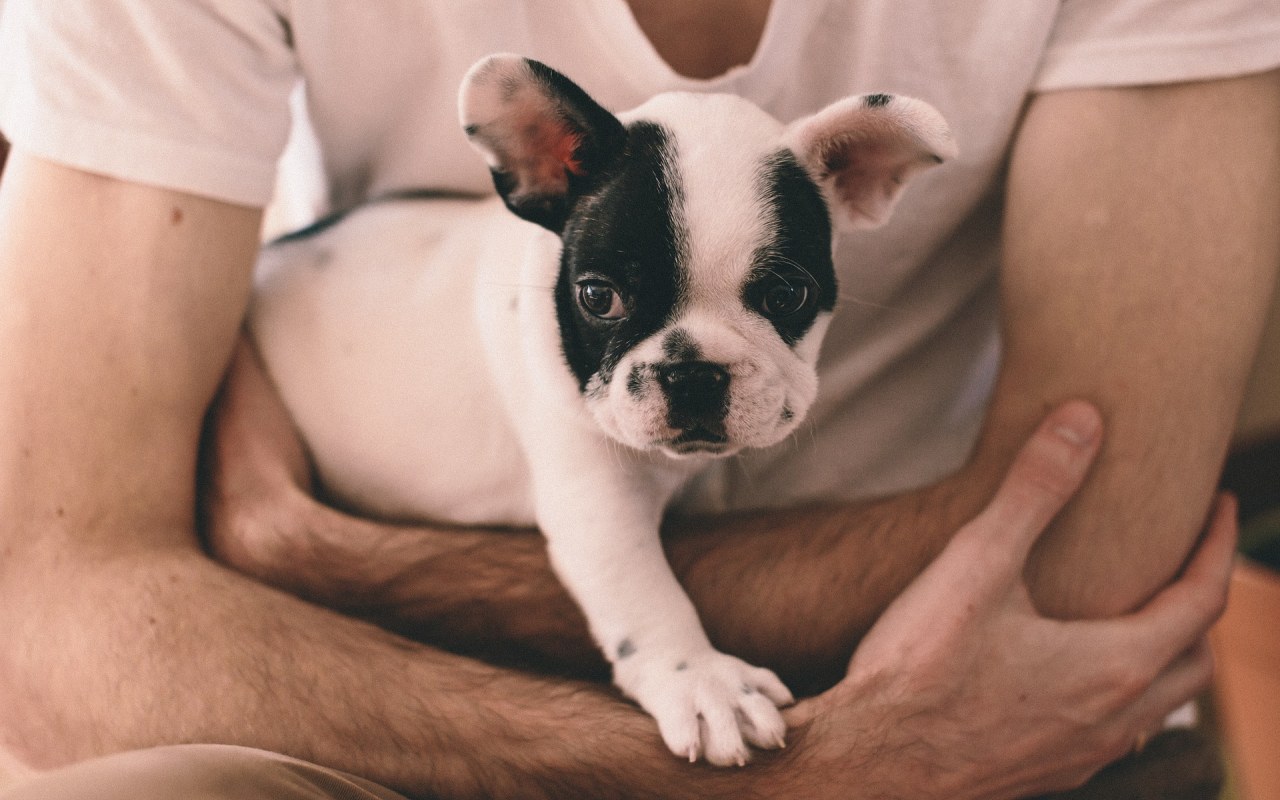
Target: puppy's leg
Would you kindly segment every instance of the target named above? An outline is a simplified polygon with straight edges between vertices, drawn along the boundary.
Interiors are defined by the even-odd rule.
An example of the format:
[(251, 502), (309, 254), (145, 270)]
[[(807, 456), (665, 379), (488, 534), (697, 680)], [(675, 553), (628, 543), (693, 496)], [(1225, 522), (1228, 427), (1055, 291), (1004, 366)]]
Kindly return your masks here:
[(661, 512), (675, 485), (639, 465), (627, 465), (619, 454), (589, 448), (555, 470), (534, 469), (544, 475), (555, 473), (555, 480), (535, 480), (539, 518), (557, 574), (584, 611), (596, 640), (613, 666), (615, 684), (656, 719), (664, 741), (673, 752), (692, 761), (701, 756), (718, 765), (744, 764), (750, 757), (749, 744), (764, 748), (782, 747), (785, 725), (776, 707), (793, 702), (789, 691), (771, 671), (753, 666), (712, 648), (691, 602), (674, 577), (659, 541)]

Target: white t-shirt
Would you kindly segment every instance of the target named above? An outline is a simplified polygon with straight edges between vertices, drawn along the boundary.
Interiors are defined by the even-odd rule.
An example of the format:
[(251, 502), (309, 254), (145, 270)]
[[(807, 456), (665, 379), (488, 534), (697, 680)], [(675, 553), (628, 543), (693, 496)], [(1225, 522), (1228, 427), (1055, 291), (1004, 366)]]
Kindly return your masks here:
[(934, 479), (962, 463), (976, 437), (998, 358), (995, 295), (1003, 163), (1028, 93), (1058, 89), (1160, 83), (1246, 74), (1280, 65), (1280, 2), (1271, 0), (775, 0), (752, 62), (708, 81), (677, 75), (653, 49), (622, 0), (7, 0), (0, 35), (0, 125), (10, 139), (34, 153), (83, 169), (255, 206), (268, 202), (290, 127), (289, 94), (302, 77), (330, 207), (344, 207), (370, 195), (413, 186), (472, 192), (491, 192), (490, 177), (457, 128), (456, 91), (463, 73), (479, 57), (498, 50), (526, 54), (561, 70), (607, 107), (622, 111), (666, 90), (723, 91), (745, 96), (784, 122), (849, 94), (884, 91), (918, 96), (938, 107), (953, 127), (962, 155), (912, 184), (887, 227), (843, 240), (836, 255), (842, 298), (823, 350), (821, 395), (801, 433), (791, 442), (718, 465), (694, 486), (685, 502), (707, 509), (863, 496), (894, 491)]

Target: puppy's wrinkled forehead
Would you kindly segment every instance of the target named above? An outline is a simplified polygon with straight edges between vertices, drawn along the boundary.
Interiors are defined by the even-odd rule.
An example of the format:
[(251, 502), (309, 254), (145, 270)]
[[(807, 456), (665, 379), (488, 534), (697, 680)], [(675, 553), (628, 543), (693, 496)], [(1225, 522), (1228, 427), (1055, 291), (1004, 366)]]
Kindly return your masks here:
[[(661, 95), (622, 117), (628, 144), (611, 177), (581, 201), (566, 223), (561, 272), (556, 293), (565, 353), (582, 388), (595, 376), (607, 383), (615, 366), (628, 351), (695, 306), (726, 315), (754, 315), (756, 288), (789, 275), (805, 277), (818, 293), (812, 313), (758, 321), (772, 326), (788, 345), (803, 337), (818, 311), (830, 311), (835, 302), (835, 280), (831, 260), (831, 229), (827, 207), (816, 184), (781, 142), (782, 126), (755, 106), (734, 96), (675, 94)], [(603, 326), (575, 308), (575, 293), (582, 280), (597, 277), (621, 288), (629, 305), (625, 321)]]
[[(791, 184), (803, 174), (792, 153), (781, 146), (782, 125), (750, 102), (732, 95), (662, 94), (630, 113), (637, 118), (655, 120), (668, 133), (675, 174), (669, 176), (678, 186), (688, 271), (695, 285), (716, 280), (740, 280), (752, 266), (760, 250), (775, 245), (782, 226), (799, 221), (798, 216), (811, 212), (823, 222), (828, 214), (816, 186), (805, 175), (800, 187)], [(802, 203), (801, 215), (786, 212), (783, 207)], [(824, 252), (830, 245), (828, 229), (820, 248)], [(812, 188), (804, 198), (803, 183)]]

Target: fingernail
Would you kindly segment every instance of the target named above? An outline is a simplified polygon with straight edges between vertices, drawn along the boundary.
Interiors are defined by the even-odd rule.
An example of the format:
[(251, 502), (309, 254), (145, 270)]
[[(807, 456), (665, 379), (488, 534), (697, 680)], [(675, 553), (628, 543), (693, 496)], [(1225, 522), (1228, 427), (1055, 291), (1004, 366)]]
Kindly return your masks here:
[(1083, 402), (1074, 402), (1060, 409), (1055, 415), (1055, 423), (1051, 431), (1068, 443), (1076, 447), (1084, 447), (1093, 443), (1101, 430), (1101, 417), (1093, 406)]

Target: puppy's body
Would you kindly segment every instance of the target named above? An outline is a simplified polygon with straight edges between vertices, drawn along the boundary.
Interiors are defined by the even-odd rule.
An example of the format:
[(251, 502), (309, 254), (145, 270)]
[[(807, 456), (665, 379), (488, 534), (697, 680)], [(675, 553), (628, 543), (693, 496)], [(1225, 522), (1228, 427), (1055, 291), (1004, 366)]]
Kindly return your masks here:
[(815, 360), (837, 294), (831, 256), (833, 218), (864, 226), (884, 219), (909, 174), (940, 161), (953, 147), (940, 117), (918, 101), (881, 95), (849, 99), (787, 129), (746, 101), (727, 96), (663, 95), (619, 118), (604, 111), (558, 73), (515, 56), (497, 56), (477, 64), (464, 83), (461, 104), (466, 133), (488, 162), (508, 213), (495, 201), (373, 202), (318, 236), (280, 244), (265, 253), (251, 319), (253, 334), (331, 492), (350, 505), (379, 515), (474, 524), (538, 525), (559, 576), (582, 608), (621, 688), (654, 716), (672, 752), (721, 764), (746, 762), (749, 745), (780, 746), (785, 728), (776, 707), (791, 697), (773, 674), (714, 650), (664, 558), (657, 531), (669, 498), (707, 459), (778, 442), (794, 430), (817, 394)]
[(383, 518), (439, 520), (471, 525), (533, 525), (535, 521), (529, 472), (504, 393), (496, 390), (492, 353), (520, 329), (515, 325), (494, 325), (490, 315), (517, 316), (525, 252), (540, 244), (528, 234), (532, 227), (507, 213), (499, 201), (423, 199), (374, 202), (361, 207), (324, 233), (266, 248), (260, 260), (251, 321), (255, 340), (310, 451), (323, 486), (346, 505)]

